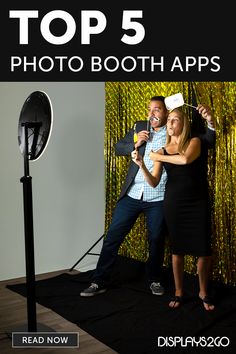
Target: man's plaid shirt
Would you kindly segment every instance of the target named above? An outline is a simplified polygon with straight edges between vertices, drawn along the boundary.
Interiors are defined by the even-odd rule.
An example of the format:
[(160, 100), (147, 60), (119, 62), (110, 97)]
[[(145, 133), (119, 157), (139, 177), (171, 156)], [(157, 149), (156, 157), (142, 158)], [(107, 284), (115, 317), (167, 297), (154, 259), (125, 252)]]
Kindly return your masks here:
[[(163, 167), (161, 179), (158, 185), (154, 188), (149, 185), (146, 181), (140, 168), (127, 194), (132, 198), (137, 199), (143, 199), (143, 201), (150, 202), (160, 201), (164, 199), (165, 186), (167, 178), (166, 172)], [(150, 134), (150, 138), (146, 144), (145, 153), (143, 157), (146, 166), (149, 171), (152, 172), (153, 166), (153, 161), (149, 158), (149, 154), (151, 150), (156, 151), (160, 149), (165, 145), (166, 141), (166, 125), (157, 131), (155, 131), (151, 128)]]

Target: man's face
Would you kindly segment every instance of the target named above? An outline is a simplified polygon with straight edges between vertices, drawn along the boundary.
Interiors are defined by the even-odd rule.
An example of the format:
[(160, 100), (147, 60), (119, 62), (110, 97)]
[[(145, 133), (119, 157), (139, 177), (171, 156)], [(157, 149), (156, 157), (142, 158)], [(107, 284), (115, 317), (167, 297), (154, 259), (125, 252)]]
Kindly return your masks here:
[(165, 125), (167, 120), (167, 115), (168, 113), (164, 103), (162, 101), (156, 100), (158, 101), (150, 101), (149, 105), (148, 106), (148, 117), (150, 120), (150, 124), (154, 130), (159, 128)]

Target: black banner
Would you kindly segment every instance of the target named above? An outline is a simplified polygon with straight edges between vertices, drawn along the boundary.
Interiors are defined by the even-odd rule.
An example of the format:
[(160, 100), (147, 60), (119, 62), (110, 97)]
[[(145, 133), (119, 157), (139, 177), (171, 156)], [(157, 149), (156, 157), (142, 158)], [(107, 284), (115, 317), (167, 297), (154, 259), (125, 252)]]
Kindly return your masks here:
[(171, 2), (163, 4), (159, 2), (144, 3), (141, 7), (137, 2), (133, 4), (125, 2), (110, 3), (103, 6), (103, 2), (83, 1), (67, 1), (54, 4), (50, 1), (30, 2), (24, 1), (18, 2), (10, 0), (1, 6), (1, 34), (3, 44), (0, 62), (0, 73), (1, 81), (235, 81), (235, 52), (229, 40), (234, 38), (233, 21), (233, 12), (222, 7), (217, 10), (215, 2), (208, 10), (199, 2), (192, 2), (187, 5)]

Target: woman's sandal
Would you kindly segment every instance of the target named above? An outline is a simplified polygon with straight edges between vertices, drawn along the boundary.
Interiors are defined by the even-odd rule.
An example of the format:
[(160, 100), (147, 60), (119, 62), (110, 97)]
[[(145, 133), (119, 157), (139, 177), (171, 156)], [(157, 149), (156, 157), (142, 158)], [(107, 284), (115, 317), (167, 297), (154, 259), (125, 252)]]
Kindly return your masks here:
[(206, 311), (213, 311), (215, 307), (214, 306), (212, 298), (209, 296), (207, 295), (202, 298), (200, 297), (201, 300)]
[[(179, 308), (183, 301), (183, 296), (173, 296), (170, 301), (169, 304), (169, 307), (173, 309)], [(170, 304), (173, 303), (172, 307)]]

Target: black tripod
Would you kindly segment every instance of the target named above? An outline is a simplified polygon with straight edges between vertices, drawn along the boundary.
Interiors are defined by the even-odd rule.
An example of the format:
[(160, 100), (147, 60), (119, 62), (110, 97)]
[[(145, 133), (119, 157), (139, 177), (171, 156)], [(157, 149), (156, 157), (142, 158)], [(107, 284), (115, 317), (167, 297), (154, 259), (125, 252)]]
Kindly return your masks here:
[(91, 253), (90, 251), (99, 243), (102, 238), (104, 238), (105, 234), (104, 234), (92, 245), (80, 259), (71, 267), (69, 271), (71, 271), (75, 268), (78, 263), (82, 261), (82, 259), (84, 259), (86, 255), (95, 255), (99, 256), (99, 253)]

